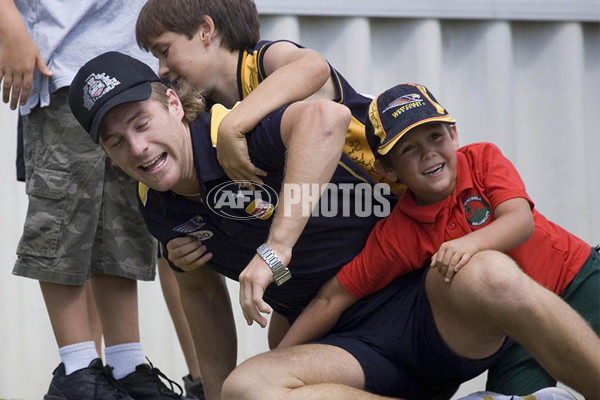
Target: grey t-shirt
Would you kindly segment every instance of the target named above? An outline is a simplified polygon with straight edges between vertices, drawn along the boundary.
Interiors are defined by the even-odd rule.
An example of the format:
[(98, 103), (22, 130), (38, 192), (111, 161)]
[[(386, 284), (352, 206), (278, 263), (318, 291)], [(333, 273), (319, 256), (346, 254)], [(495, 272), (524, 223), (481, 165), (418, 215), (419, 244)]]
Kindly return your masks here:
[(148, 64), (157, 72), (158, 62), (151, 54), (140, 50), (135, 41), (135, 25), (139, 12), (146, 0), (15, 0), (29, 33), (49, 67), (54, 74), (52, 78), (45, 77), (36, 70), (32, 89), (28, 101), (20, 110), (23, 115), (29, 114), (32, 107), (49, 105), (51, 93), (63, 87), (69, 86), (78, 69), (86, 62), (97, 55), (113, 50), (128, 54)]

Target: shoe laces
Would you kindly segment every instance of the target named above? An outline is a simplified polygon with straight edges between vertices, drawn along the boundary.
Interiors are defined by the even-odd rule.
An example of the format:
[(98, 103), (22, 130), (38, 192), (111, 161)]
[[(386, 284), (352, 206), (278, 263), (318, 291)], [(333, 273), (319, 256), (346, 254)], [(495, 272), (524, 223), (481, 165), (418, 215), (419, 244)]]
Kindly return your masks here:
[[(154, 379), (161, 393), (165, 394), (169, 397), (180, 399), (183, 395), (183, 390), (181, 386), (177, 383), (169, 378), (157, 368), (153, 366), (149, 359), (146, 356), (146, 359), (151, 368), (150, 373)], [(170, 386), (170, 390), (161, 379), (162, 377)], [(175, 391), (175, 386), (178, 389), (179, 393), (178, 395)]]
[[(112, 373), (113, 367), (106, 365), (102, 369), (96, 376), (96, 394), (97, 394), (99, 387), (104, 387), (114, 392), (113, 398), (117, 399), (130, 399), (130, 398), (126, 391), (118, 385), (118, 384)], [(95, 394), (94, 398), (98, 398)]]

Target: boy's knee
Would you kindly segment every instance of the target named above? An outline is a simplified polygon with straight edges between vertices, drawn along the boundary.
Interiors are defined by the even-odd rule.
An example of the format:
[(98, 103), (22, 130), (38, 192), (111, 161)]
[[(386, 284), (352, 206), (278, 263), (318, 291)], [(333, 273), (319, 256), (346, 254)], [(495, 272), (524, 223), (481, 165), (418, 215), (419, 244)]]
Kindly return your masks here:
[(462, 296), (471, 297), (470, 301), (488, 306), (493, 310), (501, 306), (503, 310), (527, 307), (535, 284), (519, 267), (509, 256), (497, 251), (488, 250), (477, 253), (473, 256), (467, 265), (460, 270), (453, 279), (454, 289)]

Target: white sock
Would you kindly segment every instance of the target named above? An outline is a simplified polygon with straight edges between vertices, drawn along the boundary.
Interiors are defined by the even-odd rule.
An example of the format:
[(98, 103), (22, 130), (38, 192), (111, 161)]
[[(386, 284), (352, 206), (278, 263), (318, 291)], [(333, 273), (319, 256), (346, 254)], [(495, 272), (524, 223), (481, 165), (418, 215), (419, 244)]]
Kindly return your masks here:
[(61, 360), (65, 366), (65, 374), (68, 375), (75, 371), (88, 367), (92, 360), (99, 358), (94, 341), (89, 341), (87, 342), (77, 343), (59, 348), (59, 353)]
[(137, 365), (145, 363), (142, 347), (141, 343), (128, 343), (111, 346), (105, 348), (106, 364), (113, 367), (113, 375), (115, 379), (120, 379), (129, 374), (135, 371)]

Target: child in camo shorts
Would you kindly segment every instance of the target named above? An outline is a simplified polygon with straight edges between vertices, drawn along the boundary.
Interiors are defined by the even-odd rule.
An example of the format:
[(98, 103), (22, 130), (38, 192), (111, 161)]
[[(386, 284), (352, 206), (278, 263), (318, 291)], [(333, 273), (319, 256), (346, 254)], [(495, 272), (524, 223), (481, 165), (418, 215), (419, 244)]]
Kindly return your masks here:
[[(133, 39), (133, 23), (144, 1), (140, 0), (129, 2), (124, 13), (120, 2), (108, 2), (101, 8), (93, 1), (66, 1), (40, 0), (34, 8), (27, 1), (6, 2), (0, 17), (0, 81), (3, 81), (3, 101), (7, 103), (12, 89), (11, 107), (15, 109), (20, 98), (22, 116), (26, 188), (29, 204), (13, 274), (39, 280), (62, 361), (54, 372), (46, 400), (73, 398), (82, 399), (181, 399), (160, 380), (161, 372), (145, 362), (140, 339), (138, 321), (137, 280), (154, 280), (156, 261), (156, 242), (149, 234), (137, 209), (135, 182), (109, 163), (105, 155), (84, 133), (70, 111), (67, 101), (68, 86), (79, 66), (90, 56), (103, 50), (117, 48), (144, 58)], [(95, 344), (94, 305), (102, 324), (107, 369), (103, 364)], [(125, 26), (132, 27), (130, 35), (118, 36), (109, 34)], [(89, 77), (96, 80), (99, 91), (105, 82), (99, 77)], [(92, 288), (94, 301), (88, 295), (88, 287)], [(79, 18), (72, 18), (75, 9)]]

